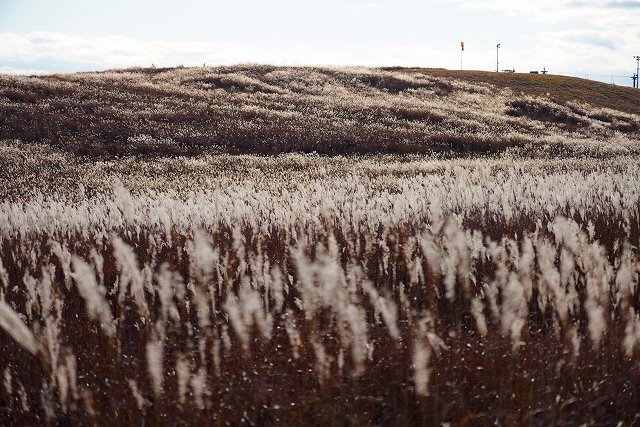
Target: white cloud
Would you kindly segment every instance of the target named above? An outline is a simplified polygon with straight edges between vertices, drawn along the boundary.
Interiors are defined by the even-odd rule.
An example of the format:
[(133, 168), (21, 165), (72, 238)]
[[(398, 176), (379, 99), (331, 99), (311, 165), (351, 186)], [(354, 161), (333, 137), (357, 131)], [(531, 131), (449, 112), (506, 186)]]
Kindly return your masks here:
[(600, 56), (607, 53), (605, 51), (616, 51), (625, 45), (626, 40), (619, 32), (615, 31), (581, 30), (570, 30), (566, 31), (562, 31), (541, 33), (542, 40), (546, 40), (550, 43), (558, 43), (562, 44), (567, 48), (575, 48), (576, 45), (588, 46), (592, 54)]
[[(278, 65), (317, 65), (416, 66), (458, 69), (460, 65), (459, 40), (443, 44), (328, 44), (292, 43), (253, 45), (237, 43), (146, 41), (123, 37), (79, 37), (42, 32), (25, 34), (0, 33), (0, 73), (37, 74), (62, 70), (74, 71), (156, 65), (161, 66), (229, 65), (243, 63), (268, 63)], [(520, 46), (503, 45), (501, 52), (501, 69), (514, 67), (521, 73), (546, 68), (552, 72), (608, 74), (631, 74), (632, 63), (631, 56), (634, 52), (633, 40), (619, 30), (589, 29), (541, 32), (526, 45)], [(476, 46), (467, 42), (464, 61), (465, 69), (495, 69), (495, 46)], [(631, 79), (620, 78), (627, 85)]]
[[(632, 56), (637, 50), (637, 41), (640, 37), (640, 33), (637, 28), (637, 23), (640, 18), (640, 0), (525, 0), (521, 1), (505, 0), (454, 0), (465, 9), (486, 9), (504, 13), (517, 19), (526, 19), (542, 24), (545, 29), (529, 37), (530, 41), (529, 46), (522, 46), (520, 51), (514, 54), (521, 67), (535, 68), (535, 64), (545, 65), (555, 71), (582, 74), (600, 74), (602, 79), (607, 75), (632, 73)], [(622, 75), (616, 81), (627, 83)]]
[(51, 70), (45, 70), (29, 68), (19, 68), (4, 66), (0, 66), (0, 74), (23, 75), (40, 75), (49, 74)]
[(583, 19), (583, 25), (592, 27), (609, 28), (613, 25), (625, 27), (635, 27), (640, 16), (640, 1), (608, 0), (522, 0), (518, 1), (508, 0), (454, 0), (465, 8), (486, 9), (505, 12), (514, 15), (528, 16), (541, 21), (556, 22), (574, 19)]
[(0, 33), (0, 61), (25, 64), (69, 64), (80, 69), (98, 69), (153, 65), (160, 66), (172, 66), (181, 65), (190, 66), (206, 64), (213, 65), (247, 63), (269, 63), (279, 65), (405, 65), (447, 66), (448, 55), (425, 46), (325, 44), (288, 44), (253, 45), (234, 43), (200, 42), (143, 41), (130, 38), (112, 36), (104, 37), (78, 37), (45, 32), (21, 34), (11, 33)]
[(77, 64), (97, 68), (124, 67), (155, 64), (160, 65), (193, 65), (207, 60), (213, 63), (222, 63), (238, 61), (251, 55), (245, 46), (220, 43), (181, 43), (161, 41), (143, 41), (117, 36), (95, 37), (75, 37), (56, 33), (42, 32), (25, 34), (7, 33), (0, 34), (0, 59), (7, 61), (29, 63), (44, 61)]

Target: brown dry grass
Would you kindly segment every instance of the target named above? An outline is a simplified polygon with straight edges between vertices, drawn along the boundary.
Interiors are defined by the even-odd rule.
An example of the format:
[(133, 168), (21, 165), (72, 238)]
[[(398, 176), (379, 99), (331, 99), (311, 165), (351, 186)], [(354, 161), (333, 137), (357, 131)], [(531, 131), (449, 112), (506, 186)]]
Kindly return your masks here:
[[(409, 287), (410, 273), (400, 252), (393, 252), (387, 271), (379, 270), (383, 256), (379, 250), (341, 255), (343, 267), (356, 260), (368, 268), (373, 286), (401, 307), (400, 288), (415, 310), (428, 310), (435, 318), (434, 330), (447, 346), (432, 362), (428, 396), (417, 395), (412, 380), (411, 348), (416, 339), (416, 314), (400, 314), (398, 321), (401, 337), (398, 342), (390, 338), (386, 327), (374, 320), (373, 307), (364, 302), (369, 327), (367, 334), (375, 352), (363, 375), (354, 377), (348, 373), (352, 362), (347, 355), (344, 370), (332, 366), (330, 376), (319, 382), (316, 355), (310, 341), (318, 333), (328, 355), (335, 358), (340, 350), (336, 321), (328, 308), (307, 321), (295, 301), (302, 296), (298, 285), (292, 288), (284, 303), (294, 313), (302, 339), (299, 358), (292, 357), (292, 348), (280, 319), (276, 321), (272, 338), (266, 341), (254, 327), (249, 351), (244, 350), (237, 335), (231, 334), (231, 347), (222, 351), (222, 372), (218, 372), (209, 356), (201, 360), (197, 348), (203, 342), (208, 352), (211, 341), (228, 322), (223, 304), (228, 294), (242, 286), (236, 273), (242, 262), (233, 251), (232, 230), (221, 226), (211, 237), (227, 260), (228, 280), (217, 276), (208, 284), (191, 275), (190, 261), (179, 255), (189, 237), (173, 230), (173, 245), (153, 250), (153, 236), (145, 232), (128, 240), (141, 264), (152, 258), (159, 264), (165, 262), (200, 289), (214, 292), (211, 329), (202, 329), (186, 301), (195, 307), (194, 295), (175, 299), (182, 321), (170, 324), (164, 354), (164, 393), (154, 397), (146, 371), (145, 343), (153, 337), (153, 322), (142, 321), (130, 296), (121, 306), (114, 295), (107, 296), (112, 307), (124, 317), (118, 327), (117, 346), (103, 335), (98, 323), (88, 318), (85, 306), (74, 287), (66, 288), (62, 264), (51, 252), (45, 237), (27, 243), (56, 267), (53, 294), (64, 301), (60, 341), (77, 359), (81, 395), (90, 393), (93, 413), (79, 399), (66, 411), (57, 403), (59, 391), (47, 392), (48, 366), (18, 347), (4, 331), (0, 331), (0, 343), (13, 351), (0, 352), (0, 364), (12, 372), (11, 383), (26, 387), (30, 409), (25, 411), (17, 394), (0, 393), (0, 422), (32, 426), (46, 421), (70, 425), (104, 424), (115, 415), (118, 424), (189, 425), (204, 424), (285, 425), (441, 425), (444, 421), (457, 425), (524, 425), (632, 423), (637, 416), (639, 381), (636, 359), (623, 354), (624, 324), (621, 314), (612, 308), (612, 320), (599, 348), (587, 340), (587, 315), (582, 311), (571, 318), (585, 340), (575, 360), (563, 324), (560, 336), (552, 310), (541, 309), (532, 298), (520, 346), (514, 350), (512, 340), (498, 329), (500, 320), (488, 315), (490, 334), (480, 337), (470, 311), (470, 300), (459, 289), (454, 300), (445, 299), (445, 286), (425, 262), (425, 282)], [(248, 255), (261, 250), (288, 275), (299, 278), (282, 230), (274, 229), (268, 235), (246, 227), (242, 232)], [(178, 402), (178, 383), (174, 367), (179, 354), (186, 354), (191, 363), (204, 369), (209, 379), (204, 408), (198, 408), (191, 394), (184, 405)], [(11, 257), (24, 242), (4, 240), (1, 253), (10, 283), (20, 283), (26, 269)], [(117, 287), (118, 274), (112, 246), (107, 239), (95, 243), (105, 261), (102, 271), (107, 288)], [(482, 225), (499, 238), (535, 229), (535, 223), (518, 217), (517, 226), (500, 223)], [(415, 234), (412, 226), (393, 229), (386, 238), (389, 246), (400, 248)], [(611, 237), (622, 237), (623, 230), (612, 230), (605, 219), (594, 218), (597, 237), (612, 246)], [(84, 236), (71, 236), (67, 243), (72, 251), (86, 258), (91, 245)], [(491, 264), (480, 264), (474, 274), (479, 282), (492, 280), (497, 273)], [(140, 409), (131, 395), (126, 379), (136, 380), (146, 402)], [(328, 234), (334, 234), (340, 247), (347, 247), (353, 238), (334, 227)], [(21, 312), (29, 300), (25, 291), (8, 298)], [(152, 320), (158, 318), (161, 304), (148, 292)], [(583, 272), (577, 272), (580, 292), (585, 292)], [(227, 280), (224, 290), (216, 294), (217, 283)], [(481, 285), (476, 285), (472, 293), (482, 295)], [(326, 243), (327, 235), (318, 235), (318, 243)]]
[[(4, 183), (0, 224), (16, 232), (0, 236), (0, 297), (20, 313), (43, 347), (35, 357), (0, 329), (0, 425), (443, 425), (633, 425), (640, 407), (639, 342), (628, 348), (625, 341), (640, 309), (637, 277), (623, 300), (616, 297), (615, 275), (625, 259), (640, 269), (637, 245), (640, 238), (632, 146), (638, 139), (638, 118), (608, 109), (577, 108), (572, 101), (637, 113), (633, 98), (607, 104), (604, 93), (615, 97), (619, 88), (589, 92), (581, 81), (550, 76), (499, 75), (411, 69), (396, 73), (249, 66), (208, 70), (145, 69), (93, 75), (66, 75), (17, 79), (0, 76), (0, 137), (26, 141), (5, 144), (0, 159), (0, 178)], [(404, 156), (394, 167), (381, 161), (360, 174), (437, 178), (437, 187), (414, 199), (391, 179), (380, 181), (379, 193), (400, 193), (401, 199), (382, 199), (380, 212), (349, 202), (376, 196), (359, 191), (352, 178), (362, 157), (298, 156), (315, 160), (288, 163), (287, 157), (208, 156), (186, 159), (109, 159), (108, 163), (71, 153), (107, 158), (124, 154), (150, 157), (207, 152), (274, 154), (291, 151), (315, 151), (326, 154), (395, 153), (492, 153), (523, 144), (522, 137), (569, 136), (621, 138), (628, 159), (617, 168), (630, 173), (601, 175), (609, 187), (600, 193), (588, 182), (588, 172), (608, 165), (594, 157), (580, 167), (563, 157), (554, 167), (575, 172), (557, 187), (559, 198), (528, 199), (522, 186), (510, 192), (516, 199), (553, 202), (530, 204), (538, 209), (518, 211), (517, 206), (480, 204), (445, 212), (447, 217), (459, 216), (461, 228), (448, 233), (423, 214), (407, 215), (406, 199), (419, 206), (453, 175), (432, 169), (403, 169)], [(319, 262), (333, 238), (337, 247), (326, 270), (361, 275), (351, 297), (363, 314), (370, 354), (359, 363), (341, 337), (340, 298), (314, 312), (297, 256), (303, 240), (305, 265), (327, 266)], [(311, 183), (296, 173), (301, 168), (344, 184), (341, 216), (291, 209), (290, 224), (273, 220), (282, 209), (264, 209), (274, 203), (251, 204), (265, 195), (256, 189), (266, 181), (279, 185), (278, 200), (293, 201), (288, 185)], [(206, 237), (219, 254), (210, 277), (199, 272), (202, 266), (187, 250), (194, 237), (195, 217), (182, 217), (207, 179), (224, 187), (249, 180), (247, 192), (214, 203), (248, 213), (239, 217), (196, 205), (207, 216)], [(171, 201), (166, 229), (146, 222), (158, 205), (135, 208), (138, 222), (126, 220), (131, 205), (124, 196), (108, 203), (112, 210), (102, 210), (97, 195), (122, 182), (154, 192), (177, 188), (188, 200)], [(108, 292), (105, 298), (117, 321), (115, 337), (106, 335), (76, 287), (63, 251), (90, 262)], [(518, 345), (500, 323), (510, 299), (503, 272), (519, 273), (526, 238), (537, 243), (529, 278), (532, 285)], [(257, 323), (251, 323), (248, 346), (230, 319), (229, 296), (240, 294), (249, 281), (259, 296), (261, 310), (274, 316), (272, 335), (265, 339)], [(467, 255), (482, 246), (503, 245), (503, 257), (482, 252), (468, 272), (454, 277), (455, 296), (449, 299), (446, 279), (417, 242), (431, 236), (441, 256), (463, 271), (454, 243), (463, 241)], [(578, 262), (569, 269), (575, 311), (561, 320), (553, 304), (562, 305), (545, 284), (544, 273), (561, 268), (563, 251), (573, 251)], [(453, 166), (456, 188), (446, 198), (467, 197), (473, 192), (493, 194), (515, 180), (486, 186), (492, 176), (527, 171), (523, 166), (502, 164), (484, 169), (476, 158), (483, 188), (468, 186), (463, 168)], [(50, 205), (28, 209), (30, 199), (43, 202), (42, 193), (58, 199), (66, 190), (76, 194), (65, 205), (92, 204), (79, 223), (95, 212), (109, 213), (85, 229), (65, 228), (65, 214)], [(445, 346), (431, 356), (427, 395), (418, 388), (413, 350), (422, 339), (420, 321), (429, 318), (428, 332), (440, 336)], [(612, 287), (600, 295), (606, 327), (597, 344), (590, 335), (594, 272), (600, 263), (612, 268), (606, 282)], [(162, 321), (163, 302), (157, 276), (165, 264), (190, 291), (169, 294), (179, 317)], [(477, 105), (462, 111), (459, 101), (487, 100), (505, 88), (540, 96), (557, 88), (563, 98), (502, 95), (493, 115), (482, 116)], [(393, 338), (365, 291), (365, 281), (397, 309), (398, 338)], [(157, 342), (160, 329), (166, 332), (161, 370), (163, 393), (158, 393), (149, 374), (147, 344)], [(264, 264), (280, 270), (288, 288), (280, 312), (265, 282)], [(187, 360), (190, 374), (204, 373), (205, 394), (190, 385), (184, 402), (179, 397), (178, 364)], [(119, 301), (124, 273), (146, 276), (142, 293), (147, 315), (131, 292)], [(555, 214), (574, 219), (580, 232), (570, 229), (562, 239), (554, 230)], [(133, 267), (118, 262), (116, 234), (134, 253)], [(75, 358), (77, 382), (63, 394), (67, 356)], [(599, 193), (590, 209), (573, 205), (561, 196), (575, 192), (587, 199)], [(52, 211), (61, 231), (29, 231)], [(522, 176), (538, 195), (546, 168)], [(481, 301), (487, 324), (484, 336), (473, 314), (473, 301)], [(292, 344), (285, 329), (291, 315), (302, 340), (299, 349)], [(501, 312), (492, 315), (489, 289), (495, 285)], [(321, 187), (309, 186), (323, 201), (337, 196)], [(571, 233), (584, 236), (578, 249), (570, 249)], [(595, 248), (603, 249), (593, 266), (585, 255)], [(551, 267), (544, 263), (544, 244), (552, 245)], [(48, 289), (59, 304), (44, 310)], [(319, 288), (338, 281), (329, 275), (317, 280)], [(58, 337), (46, 325), (56, 312)], [(32, 291), (26, 287), (31, 278), (47, 289)], [(134, 398), (129, 381), (134, 381), (143, 400)], [(329, 376), (317, 367), (329, 359)], [(279, 83), (272, 73), (283, 72), (287, 79)], [(571, 339), (576, 335), (582, 341), (578, 352)], [(415, 99), (437, 103), (421, 108)], [(321, 343), (327, 358), (319, 356), (316, 344)], [(516, 209), (509, 221), (501, 212)], [(217, 166), (207, 176), (205, 165)], [(361, 375), (351, 375), (362, 362)], [(555, 196), (555, 185), (544, 192)]]
[[(640, 118), (622, 112), (640, 113), (640, 99), (634, 90), (558, 76), (515, 75), (423, 69), (364, 69), (294, 68), (263, 66), (120, 70), (104, 73), (68, 74), (22, 78), (0, 76), (0, 138), (50, 144), (77, 154), (104, 157), (120, 155), (192, 155), (204, 152), (275, 154), (287, 152), (314, 152), (331, 155), (377, 153), (418, 154), (437, 152), (459, 154), (498, 153), (510, 147), (542, 145), (544, 139), (587, 138), (601, 140), (616, 138), (618, 133), (637, 140)], [(545, 105), (531, 110), (531, 95), (539, 97), (532, 103)], [(575, 100), (581, 107), (564, 105)], [(599, 111), (600, 106), (610, 108), (605, 112)], [(135, 139), (144, 134), (148, 139)]]
[(436, 69), (392, 67), (384, 69), (392, 71), (400, 71), (406, 73), (419, 73), (477, 83), (486, 83), (501, 88), (510, 88), (516, 93), (522, 93), (534, 96), (547, 97), (559, 103), (574, 101), (590, 104), (594, 106), (610, 108), (635, 114), (640, 114), (640, 91), (636, 89), (573, 77), (550, 74), (546, 75), (523, 73), (500, 73), (480, 71), (467, 71)]

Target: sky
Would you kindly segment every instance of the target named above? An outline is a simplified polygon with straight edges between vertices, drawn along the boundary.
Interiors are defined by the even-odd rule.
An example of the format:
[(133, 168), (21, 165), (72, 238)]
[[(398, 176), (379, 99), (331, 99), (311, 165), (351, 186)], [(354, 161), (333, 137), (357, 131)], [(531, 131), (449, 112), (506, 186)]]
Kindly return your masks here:
[(311, 65), (414, 66), (461, 69), (461, 42), (465, 43), (462, 63), (463, 69), (496, 70), (496, 44), (500, 43), (500, 69), (514, 69), (518, 72), (546, 69), (553, 73), (572, 75), (630, 86), (636, 63), (632, 56), (640, 54), (640, 0), (547, 0), (527, 1), (505, 0), (438, 0), (428, 1), (406, 0), (235, 0), (231, 1), (203, 0), (0, 0), (0, 73), (41, 73), (87, 71), (138, 66), (167, 66), (228, 65), (246, 63), (267, 63), (281, 65)]

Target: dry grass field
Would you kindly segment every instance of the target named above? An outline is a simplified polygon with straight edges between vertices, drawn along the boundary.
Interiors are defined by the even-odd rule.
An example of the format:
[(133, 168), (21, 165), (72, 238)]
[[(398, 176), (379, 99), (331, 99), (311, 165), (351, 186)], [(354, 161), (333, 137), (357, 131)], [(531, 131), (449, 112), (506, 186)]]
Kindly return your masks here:
[(546, 145), (557, 149), (610, 141), (635, 147), (640, 133), (640, 102), (632, 90), (567, 77), (446, 72), (435, 70), (386, 71), (360, 68), (350, 69), (287, 68), (268, 66), (239, 66), (218, 68), (139, 69), (92, 73), (66, 74), (41, 77), (0, 77), (0, 139), (44, 143), (82, 155), (192, 155), (205, 152), (222, 152), (240, 154), (276, 154), (290, 152), (315, 152), (321, 154), (424, 154), (436, 151), (448, 153), (495, 153), (513, 147)]
[(0, 424), (22, 425), (634, 425), (640, 416), (640, 169), (639, 94), (613, 86), (587, 88), (581, 80), (551, 76), (511, 76), (409, 69), (239, 67), (144, 69), (34, 77), (0, 77)]

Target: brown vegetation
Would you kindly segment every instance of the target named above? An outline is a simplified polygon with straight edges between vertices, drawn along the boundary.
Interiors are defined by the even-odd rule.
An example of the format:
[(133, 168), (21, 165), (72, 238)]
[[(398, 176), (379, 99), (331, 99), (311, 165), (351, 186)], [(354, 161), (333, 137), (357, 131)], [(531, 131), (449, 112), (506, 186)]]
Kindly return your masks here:
[(0, 423), (5, 424), (301, 425), (306, 424), (357, 425), (523, 424), (527, 425), (632, 424), (638, 417), (640, 335), (639, 304), (640, 171), (634, 155), (611, 155), (604, 161), (595, 158), (527, 159), (509, 153), (496, 158), (440, 160), (422, 156), (327, 157), (295, 154), (275, 157), (212, 155), (189, 158), (92, 160), (42, 146), (15, 142), (0, 144), (0, 158), (7, 167), (0, 200), (0, 346)]
[[(36, 77), (0, 77), (0, 425), (633, 425), (640, 417), (640, 165), (640, 120), (631, 102), (614, 108), (588, 96), (560, 99), (539, 93), (543, 80), (580, 86), (581, 82), (546, 76), (509, 76), (469, 73), (458, 79), (436, 70), (333, 69), (246, 66), (211, 68), (143, 69)], [(475, 79), (508, 79), (514, 89), (500, 82), (471, 82)], [(527, 94), (515, 88), (529, 83), (536, 84)]]
[(508, 87), (516, 94), (521, 93), (532, 96), (547, 98), (557, 103), (562, 104), (576, 101), (594, 106), (614, 109), (635, 114), (640, 114), (640, 97), (637, 90), (627, 87), (608, 84), (591, 80), (552, 74), (546, 75), (522, 73), (501, 73), (478, 71), (460, 71), (440, 69), (407, 68), (399, 67), (385, 68), (385, 70), (407, 73), (426, 73), (437, 77), (468, 81), (472, 83), (483, 83), (490, 84), (496, 87)]
[(140, 69), (33, 77), (0, 76), (0, 139), (18, 139), (25, 142), (50, 144), (78, 154), (103, 157), (127, 154), (140, 155), (192, 155), (204, 152), (275, 154), (286, 152), (313, 152), (332, 155), (374, 153), (418, 154), (435, 152), (464, 153), (500, 152), (510, 147), (536, 147), (560, 139), (586, 139), (610, 140), (622, 137), (638, 142), (639, 116), (622, 112), (637, 113), (637, 98), (619, 88), (609, 87), (609, 103), (597, 97), (600, 86), (596, 85), (587, 93), (580, 80), (554, 76), (510, 77), (416, 69), (404, 70), (309, 68), (290, 68), (266, 66), (238, 66), (211, 68)]

